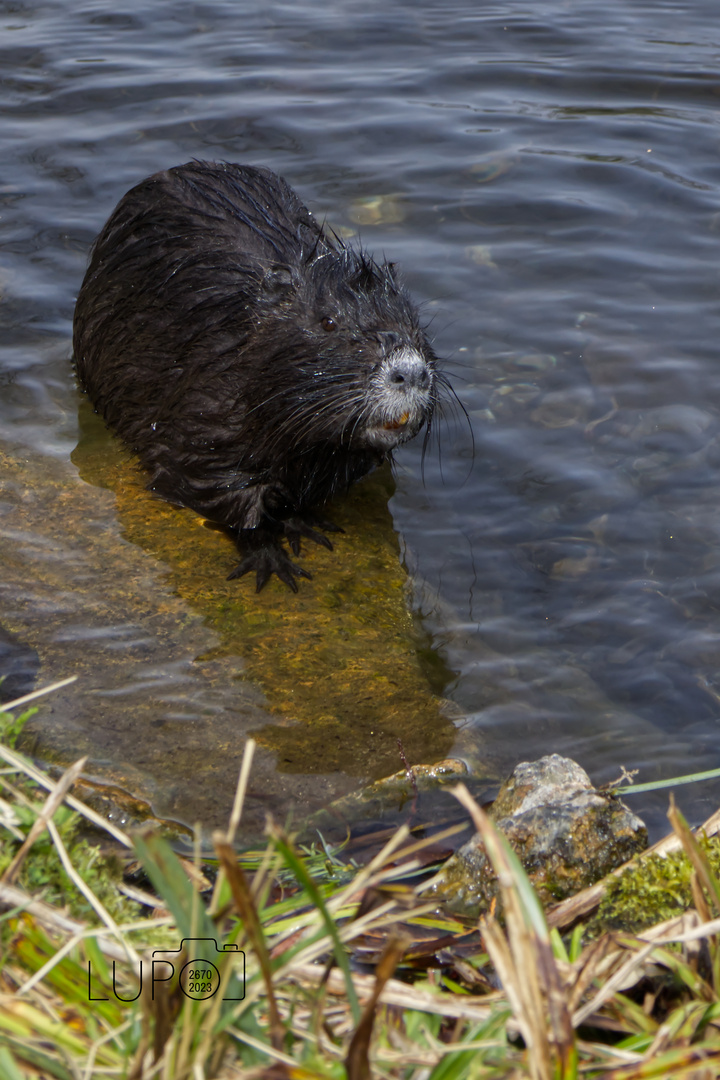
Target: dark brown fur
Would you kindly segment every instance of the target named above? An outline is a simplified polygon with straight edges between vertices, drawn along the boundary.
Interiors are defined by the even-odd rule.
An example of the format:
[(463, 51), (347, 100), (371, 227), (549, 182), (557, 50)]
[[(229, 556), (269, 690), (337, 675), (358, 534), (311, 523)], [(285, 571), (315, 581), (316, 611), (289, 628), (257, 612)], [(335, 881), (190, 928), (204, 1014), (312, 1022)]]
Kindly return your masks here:
[(96, 408), (150, 470), (150, 489), (230, 529), (245, 556), (231, 577), (255, 570), (259, 590), (273, 571), (295, 590), (295, 576), (310, 576), (290, 560), (278, 541), (284, 533), (296, 555), (301, 535), (331, 545), (314, 527), (313, 509), (366, 473), (431, 420), (436, 398), (435, 358), (410, 299), (397, 282), (393, 268), (347, 246), (319, 225), (285, 181), (266, 169), (229, 164), (194, 162), (149, 177), (123, 197), (95, 243), (74, 314), (74, 355), (79, 380)]

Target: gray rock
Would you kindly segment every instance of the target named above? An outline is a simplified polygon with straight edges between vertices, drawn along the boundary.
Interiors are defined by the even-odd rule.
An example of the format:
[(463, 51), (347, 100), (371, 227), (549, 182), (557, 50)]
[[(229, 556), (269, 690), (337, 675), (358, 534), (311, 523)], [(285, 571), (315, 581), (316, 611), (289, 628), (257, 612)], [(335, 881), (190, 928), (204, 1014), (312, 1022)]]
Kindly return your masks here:
[[(558, 901), (594, 883), (647, 846), (647, 832), (643, 823), (618, 798), (594, 789), (586, 772), (572, 760), (553, 753), (535, 762), (519, 764), (501, 789), (488, 813), (496, 826), (505, 834), (528, 874), (542, 902), (547, 903)], [(442, 891), (452, 909), (471, 916), (485, 909), (498, 892), (497, 880), (477, 834), (458, 850), (445, 865)]]
[(666, 441), (662, 436), (673, 435), (684, 437), (689, 444), (702, 445), (706, 440), (703, 433), (714, 424), (713, 414), (690, 405), (677, 403), (643, 411), (632, 433), (632, 437), (648, 446), (656, 446), (661, 449), (665, 447)]

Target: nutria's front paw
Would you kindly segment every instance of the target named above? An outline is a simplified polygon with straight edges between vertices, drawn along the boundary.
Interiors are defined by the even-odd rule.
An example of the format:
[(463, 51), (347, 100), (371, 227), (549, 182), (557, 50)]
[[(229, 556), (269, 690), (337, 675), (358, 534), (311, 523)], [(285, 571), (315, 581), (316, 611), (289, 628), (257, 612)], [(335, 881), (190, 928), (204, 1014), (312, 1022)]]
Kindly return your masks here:
[(294, 592), (299, 591), (295, 578), (300, 577), (311, 579), (312, 575), (303, 568), (292, 562), (289, 556), (278, 546), (274, 544), (257, 548), (248, 554), (228, 576), (228, 580), (239, 578), (250, 572), (256, 572), (256, 591), (260, 592), (273, 573)]
[(325, 535), (317, 530), (314, 526), (329, 532), (344, 532), (342, 528), (329, 521), (311, 516), (306, 516), (302, 518), (298, 517), (287, 518), (284, 522), (284, 531), (294, 555), (299, 555), (301, 536), (325, 547), (329, 550), (333, 550), (333, 545)]

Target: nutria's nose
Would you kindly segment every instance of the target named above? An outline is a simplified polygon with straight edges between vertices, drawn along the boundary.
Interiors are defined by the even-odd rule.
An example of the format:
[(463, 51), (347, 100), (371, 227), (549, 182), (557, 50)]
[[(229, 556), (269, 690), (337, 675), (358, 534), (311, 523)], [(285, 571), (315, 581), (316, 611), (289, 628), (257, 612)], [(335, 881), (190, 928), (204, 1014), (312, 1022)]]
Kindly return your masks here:
[(430, 386), (430, 373), (427, 363), (420, 353), (413, 349), (405, 347), (397, 350), (389, 356), (387, 373), (388, 381), (397, 388), (403, 387), (407, 389), (414, 388), (425, 390)]

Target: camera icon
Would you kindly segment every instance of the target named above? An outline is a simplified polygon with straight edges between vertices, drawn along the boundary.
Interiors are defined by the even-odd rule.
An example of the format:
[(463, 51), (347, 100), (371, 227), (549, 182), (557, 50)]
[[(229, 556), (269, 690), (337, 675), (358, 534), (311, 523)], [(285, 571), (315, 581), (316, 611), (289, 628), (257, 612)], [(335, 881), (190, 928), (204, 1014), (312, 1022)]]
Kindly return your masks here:
[[(224, 977), (227, 991), (233, 972), (223, 975), (210, 957), (217, 959), (231, 954), (242, 958), (241, 964), (234, 965), (234, 973), (240, 983), (241, 994), (223, 993), (222, 1000), (243, 1000), (245, 993), (245, 953), (234, 943), (219, 946), (215, 938), (183, 938), (178, 949), (159, 949), (152, 952), (152, 996), (154, 1001), (155, 983), (172, 981), (177, 967), (184, 956), (189, 957), (178, 972), (178, 984), (184, 995), (194, 1000), (203, 1000), (211, 998), (221, 989)], [(169, 974), (161, 975), (155, 968), (165, 965), (171, 969)]]

